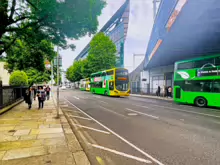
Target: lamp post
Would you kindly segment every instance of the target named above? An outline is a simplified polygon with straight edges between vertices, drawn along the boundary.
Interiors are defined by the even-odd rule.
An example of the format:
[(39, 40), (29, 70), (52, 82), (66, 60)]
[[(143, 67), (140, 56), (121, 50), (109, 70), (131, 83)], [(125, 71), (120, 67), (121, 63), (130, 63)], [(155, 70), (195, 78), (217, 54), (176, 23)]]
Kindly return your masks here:
[(57, 45), (57, 57), (55, 62), (53, 63), (56, 64), (57, 68), (57, 118), (59, 118), (59, 83), (60, 85), (59, 78), (60, 78), (59, 73), (60, 75), (59, 70), (60, 66), (62, 66), (62, 58), (59, 54), (59, 48)]

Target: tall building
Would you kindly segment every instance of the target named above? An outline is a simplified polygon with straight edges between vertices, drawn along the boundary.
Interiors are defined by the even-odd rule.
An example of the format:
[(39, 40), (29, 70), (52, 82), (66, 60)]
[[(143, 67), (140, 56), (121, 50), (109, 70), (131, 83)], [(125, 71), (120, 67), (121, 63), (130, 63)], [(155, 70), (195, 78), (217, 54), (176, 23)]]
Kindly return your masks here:
[[(125, 2), (118, 10), (103, 27), (99, 32), (102, 32), (109, 36), (111, 40), (115, 43), (117, 50), (117, 59), (116, 66), (119, 67), (124, 67), (124, 43), (126, 39), (128, 28), (129, 17), (130, 5), (130, 0), (126, 0)], [(80, 53), (75, 59), (75, 61), (82, 60), (80, 59), (85, 59), (88, 55), (88, 54), (90, 47), (90, 42)]]

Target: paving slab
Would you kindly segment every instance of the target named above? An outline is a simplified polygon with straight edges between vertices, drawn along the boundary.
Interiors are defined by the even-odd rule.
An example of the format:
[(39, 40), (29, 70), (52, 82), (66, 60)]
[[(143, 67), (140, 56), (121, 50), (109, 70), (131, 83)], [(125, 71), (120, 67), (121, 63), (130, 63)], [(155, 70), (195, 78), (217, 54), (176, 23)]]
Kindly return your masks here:
[(38, 102), (34, 100), (33, 105), (31, 110), (28, 110), (27, 106), (24, 102), (18, 105), (0, 116), (0, 165), (85, 165), (89, 165), (89, 161), (82, 148), (78, 140), (74, 134), (67, 120), (61, 111), (60, 115), (60, 119), (56, 119), (56, 108), (54, 105), (53, 99), (45, 102), (45, 106), (43, 110), (37, 110)]

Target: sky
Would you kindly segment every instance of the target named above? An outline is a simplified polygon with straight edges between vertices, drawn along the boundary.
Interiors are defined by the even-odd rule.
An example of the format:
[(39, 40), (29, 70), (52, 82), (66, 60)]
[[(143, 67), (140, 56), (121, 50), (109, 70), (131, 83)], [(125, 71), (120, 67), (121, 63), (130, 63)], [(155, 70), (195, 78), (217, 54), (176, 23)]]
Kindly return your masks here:
[[(151, 32), (153, 24), (153, 7), (152, 0), (130, 0), (130, 10), (128, 30), (127, 39), (126, 37), (125, 45), (124, 54), (125, 52), (124, 67), (127, 68), (130, 72), (134, 69), (133, 62), (133, 54), (146, 54), (147, 47)], [(73, 43), (76, 47), (75, 51), (71, 51), (70, 49), (66, 50), (61, 50), (60, 53), (63, 58), (63, 69), (66, 70), (73, 63), (74, 59), (90, 41), (92, 37), (86, 36), (76, 41), (69, 41), (69, 43)], [(98, 32), (105, 24), (114, 14), (121, 6), (126, 0), (106, 0), (108, 5), (102, 10), (102, 14), (98, 18), (99, 21)], [(135, 68), (140, 64), (144, 57), (145, 56), (135, 57)]]

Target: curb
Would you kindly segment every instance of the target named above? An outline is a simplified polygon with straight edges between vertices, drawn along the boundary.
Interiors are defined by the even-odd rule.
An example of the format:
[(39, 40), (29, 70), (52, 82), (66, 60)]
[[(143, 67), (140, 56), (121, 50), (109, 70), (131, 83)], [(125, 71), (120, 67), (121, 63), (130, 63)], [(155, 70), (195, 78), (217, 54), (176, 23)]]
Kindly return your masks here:
[[(72, 125), (70, 120), (64, 111), (65, 110), (61, 110), (63, 109), (59, 107), (59, 110), (63, 112), (62, 113), (66, 119), (72, 131), (76, 137), (80, 146), (81, 146), (82, 150), (83, 153), (84, 151), (84, 154), (86, 157), (89, 163), (89, 165), (91, 165), (91, 163), (87, 155), (86, 156), (86, 151), (85, 153), (84, 148), (82, 144), (80, 144), (80, 141), (78, 135), (77, 137), (77, 133), (76, 133), (74, 128), (73, 125)], [(53, 100), (56, 107), (55, 101), (57, 104), (57, 100), (53, 97)]]
[(153, 97), (146, 95), (142, 95), (130, 94), (130, 96), (136, 97), (147, 98), (160, 100), (169, 101), (173, 101), (173, 99), (169, 99), (161, 97)]
[(13, 108), (25, 100), (22, 99), (18, 101), (0, 110), (0, 115), (4, 113)]

